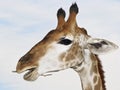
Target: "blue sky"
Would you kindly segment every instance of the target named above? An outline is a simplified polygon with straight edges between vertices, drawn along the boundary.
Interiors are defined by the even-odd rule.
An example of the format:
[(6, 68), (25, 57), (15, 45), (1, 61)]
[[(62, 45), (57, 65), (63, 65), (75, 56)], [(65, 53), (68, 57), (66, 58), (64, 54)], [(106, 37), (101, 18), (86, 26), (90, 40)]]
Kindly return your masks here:
[[(52, 76), (48, 77), (40, 77), (37, 81), (33, 82), (28, 82), (24, 81), (22, 77), (24, 75), (15, 74), (11, 71), (15, 70), (16, 64), (20, 57), (25, 54), (28, 50), (45, 36), (48, 32), (56, 27), (57, 18), (56, 17), (56, 13), (58, 9), (62, 7), (66, 12), (67, 16), (66, 15), (66, 20), (68, 16), (68, 11), (71, 4), (75, 2), (78, 4), (80, 11), (77, 17), (77, 21), (79, 26), (84, 27), (87, 29), (89, 34), (93, 37), (103, 38), (112, 41), (118, 45), (119, 47), (120, 43), (120, 26), (119, 28), (120, 22), (120, 1), (118, 0), (50, 0), (52, 1), (46, 0), (42, 0), (44, 1), (38, 0), (0, 0), (0, 54), (0, 74), (1, 72), (0, 79), (0, 90), (28, 90), (26, 89), (33, 90), (66, 90), (81, 90), (80, 81), (79, 83), (79, 78), (76, 73), (72, 70), (67, 70), (59, 72)], [(102, 61), (106, 77), (106, 85), (108, 89), (106, 90), (120, 90), (120, 79), (119, 81), (120, 70), (118, 70), (120, 63), (119, 57), (120, 53), (120, 50), (116, 50), (116, 51), (106, 55), (102, 55), (100, 56)]]

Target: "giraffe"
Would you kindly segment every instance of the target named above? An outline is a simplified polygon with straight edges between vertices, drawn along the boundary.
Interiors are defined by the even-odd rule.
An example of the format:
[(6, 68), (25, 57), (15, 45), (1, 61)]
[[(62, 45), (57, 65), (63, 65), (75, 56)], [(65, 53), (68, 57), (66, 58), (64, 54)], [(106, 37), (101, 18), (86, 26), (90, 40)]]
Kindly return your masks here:
[[(77, 66), (82, 67), (80, 66), (84, 64), (83, 62), (86, 60), (87, 56), (85, 49), (91, 52), (91, 54), (94, 53), (93, 56), (97, 54), (110, 51), (117, 48), (117, 47), (118, 46), (113, 43), (104, 39), (93, 38), (86, 34), (86, 31), (81, 28), (77, 27), (76, 16), (78, 12), (78, 8), (76, 3), (74, 4), (72, 4), (70, 8), (70, 13), (67, 21), (62, 20), (62, 18), (58, 17), (58, 25), (56, 29), (51, 31), (38, 43), (29, 51), (22, 57), (20, 59), (17, 64), (16, 71), (18, 73), (20, 73), (28, 71), (24, 76), (24, 79), (29, 81), (33, 81), (37, 79), (40, 76), (45, 76), (55, 72), (69, 68), (74, 68), (78, 73), (79, 71)], [(87, 90), (86, 88), (85, 90)]]

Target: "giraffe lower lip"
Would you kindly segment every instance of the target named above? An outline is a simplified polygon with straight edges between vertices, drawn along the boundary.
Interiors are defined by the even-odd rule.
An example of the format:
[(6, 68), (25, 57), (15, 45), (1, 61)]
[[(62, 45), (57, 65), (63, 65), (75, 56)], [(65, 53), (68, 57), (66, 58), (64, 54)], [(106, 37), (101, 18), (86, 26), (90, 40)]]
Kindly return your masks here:
[(30, 81), (35, 81), (39, 76), (38, 69), (36, 68), (32, 68), (27, 70), (29, 72), (25, 73), (24, 78), (25, 80)]

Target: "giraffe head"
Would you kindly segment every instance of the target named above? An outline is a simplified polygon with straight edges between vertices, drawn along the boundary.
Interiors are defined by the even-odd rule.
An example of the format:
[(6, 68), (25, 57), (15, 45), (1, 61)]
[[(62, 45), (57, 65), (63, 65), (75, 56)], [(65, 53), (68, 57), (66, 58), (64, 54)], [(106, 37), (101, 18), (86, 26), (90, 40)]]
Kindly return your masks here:
[[(65, 69), (76, 65), (82, 62), (82, 54), (78, 55), (79, 53), (77, 52), (81, 52), (81, 50), (76, 48), (77, 47), (79, 47), (79, 43), (76, 37), (78, 38), (75, 34), (74, 30), (76, 29), (76, 16), (78, 12), (78, 9), (77, 4), (72, 4), (70, 8), (70, 14), (68, 19), (65, 23), (64, 17), (65, 19), (65, 12), (62, 8), (58, 10), (57, 15), (58, 20), (58, 24), (55, 30), (52, 30), (38, 43), (29, 51), (22, 57), (20, 59), (18, 62), (16, 69), (16, 72), (19, 73), (25, 72), (28, 71), (24, 76), (24, 79), (30, 81), (36, 80), (37, 79), (39, 75), (48, 75), (48, 73), (50, 73)], [(81, 58), (81, 60), (77, 59), (80, 58)]]
[[(65, 19), (65, 13), (63, 9), (59, 9), (57, 13), (58, 20), (58, 24), (56, 29), (54, 30), (52, 30), (38, 43), (29, 51), (22, 57), (20, 59), (18, 62), (16, 69), (16, 73), (20, 73), (28, 71), (24, 76), (24, 79), (29, 81), (33, 81), (37, 79), (40, 75), (42, 76), (52, 74), (50, 73), (54, 72), (66, 69), (72, 67), (73, 67), (81, 63), (84, 59), (84, 49), (89, 49), (94, 52), (99, 52), (100, 54), (100, 51), (105, 49), (110, 47), (106, 47), (108, 46), (110, 46), (115, 49), (116, 45), (110, 42), (104, 40), (98, 39), (94, 39), (89, 36), (84, 28), (79, 28), (77, 25), (76, 20), (76, 16), (78, 12), (79, 11), (76, 3), (71, 5), (69, 13), (70, 13), (67, 21), (65, 23), (64, 17)], [(99, 43), (101, 45), (95, 45)]]

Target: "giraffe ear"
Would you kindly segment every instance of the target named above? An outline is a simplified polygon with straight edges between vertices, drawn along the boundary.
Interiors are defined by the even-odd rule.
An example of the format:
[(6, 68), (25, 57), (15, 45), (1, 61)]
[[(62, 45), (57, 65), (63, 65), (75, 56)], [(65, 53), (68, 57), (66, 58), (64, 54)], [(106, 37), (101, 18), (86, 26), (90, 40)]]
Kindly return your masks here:
[(94, 38), (90, 38), (87, 42), (87, 46), (90, 51), (95, 54), (103, 54), (114, 50), (118, 48), (118, 46), (111, 42), (107, 40), (103, 39)]

